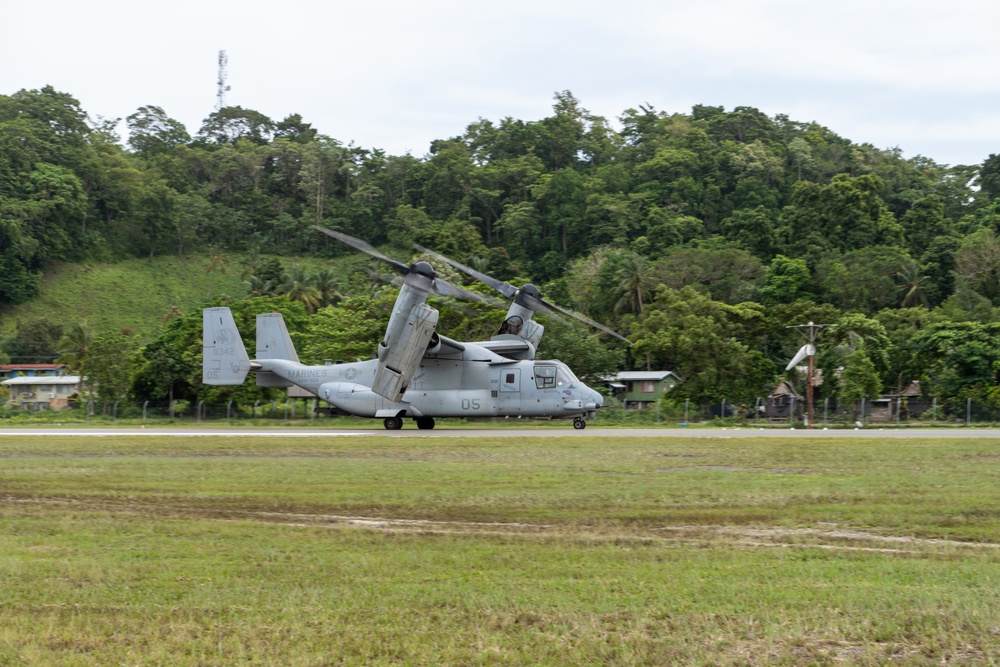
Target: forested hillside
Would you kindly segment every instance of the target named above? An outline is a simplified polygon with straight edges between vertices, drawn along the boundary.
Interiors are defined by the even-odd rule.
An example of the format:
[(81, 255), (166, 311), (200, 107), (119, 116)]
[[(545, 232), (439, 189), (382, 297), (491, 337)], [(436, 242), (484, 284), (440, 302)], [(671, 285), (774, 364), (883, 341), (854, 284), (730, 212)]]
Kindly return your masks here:
[[(144, 106), (126, 118), (128, 141), (115, 135), (116, 121), (93, 121), (71, 95), (48, 88), (0, 96), (0, 309), (36, 298), (42, 276), (55, 262), (112, 263), (130, 258), (199, 257), (209, 271), (239, 271), (244, 290), (206, 296), (206, 302), (225, 297), (231, 305), (249, 295), (287, 312), (306, 357), (369, 356), (391, 304), (393, 283), (336, 245), (311, 225), (341, 229), (407, 259), (415, 241), (506, 280), (531, 279), (553, 300), (582, 311), (631, 338), (632, 347), (553, 324), (541, 350), (594, 375), (616, 367), (672, 369), (685, 379), (676, 394), (703, 401), (765, 395), (801, 342), (787, 326), (811, 321), (835, 325), (821, 339), (819, 364), (831, 371), (820, 390), (826, 395), (871, 396), (922, 378), (924, 390), (954, 404), (969, 397), (1000, 405), (1000, 238), (1000, 155), (991, 155), (980, 165), (941, 165), (928, 158), (853, 143), (822, 126), (744, 108), (696, 106), (687, 114), (642, 107), (624, 110), (615, 125), (590, 113), (569, 92), (557, 93), (551, 115), (539, 121), (478, 119), (456, 136), (433, 141), (426, 156), (393, 155), (329, 138), (296, 113), (277, 121), (250, 109), (229, 106), (209, 115), (195, 135), (157, 106)], [(2, 347), (11, 358), (50, 352), (100, 368), (97, 340), (131, 355), (113, 366), (128, 376), (101, 382), (102, 391), (142, 397), (176, 395), (194, 399), (209, 395), (191, 369), (198, 313), (165, 319), (159, 332), (95, 331), (53, 315), (50, 322), (22, 322)], [(457, 337), (489, 334), (499, 315), (442, 304), (442, 327)], [(305, 269), (299, 257), (329, 258), (328, 270)]]

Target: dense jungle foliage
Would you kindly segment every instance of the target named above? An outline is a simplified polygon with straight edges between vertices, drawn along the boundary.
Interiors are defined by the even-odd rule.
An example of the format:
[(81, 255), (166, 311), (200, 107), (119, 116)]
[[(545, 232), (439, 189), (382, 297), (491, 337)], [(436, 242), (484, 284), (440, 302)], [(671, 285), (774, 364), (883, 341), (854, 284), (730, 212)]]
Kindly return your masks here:
[[(457, 136), (432, 142), (427, 156), (393, 155), (331, 139), (293, 113), (279, 122), (249, 108), (226, 107), (209, 115), (195, 136), (158, 106), (144, 106), (126, 118), (127, 142), (116, 134), (118, 119), (93, 121), (72, 96), (49, 87), (0, 96), (0, 308), (34, 299), (44, 272), (55, 262), (113, 262), (127, 258), (196, 255), (210, 258), (209, 269), (240, 266), (247, 291), (222, 298), (245, 318), (262, 309), (284, 311), (306, 361), (370, 355), (395, 297), (391, 280), (312, 228), (312, 224), (339, 229), (408, 259), (415, 241), (508, 281), (533, 280), (551, 300), (578, 310), (630, 337), (632, 347), (551, 321), (541, 349), (593, 377), (617, 368), (669, 368), (685, 378), (676, 395), (704, 401), (765, 396), (802, 340), (787, 326), (812, 322), (838, 325), (824, 332), (817, 363), (828, 371), (820, 395), (870, 396), (922, 380), (922, 389), (946, 401), (981, 400), (1000, 405), (1000, 209), (1000, 155), (990, 155), (981, 165), (949, 165), (853, 142), (816, 123), (768, 116), (751, 107), (696, 106), (688, 113), (667, 113), (643, 106), (622, 112), (617, 127), (589, 113), (569, 91), (556, 94), (551, 115), (538, 121), (478, 119)], [(263, 395), (260, 388), (209, 388), (199, 385), (200, 315), (167, 317), (159, 332), (97, 331), (54, 314), (50, 321), (23, 321), (2, 347), (9, 358), (57, 356), (88, 367), (104, 396), (147, 398)], [(442, 303), (441, 331), (459, 338), (489, 336), (501, 315), (476, 307)], [(307, 271), (295, 261), (304, 256), (330, 258), (329, 270)]]

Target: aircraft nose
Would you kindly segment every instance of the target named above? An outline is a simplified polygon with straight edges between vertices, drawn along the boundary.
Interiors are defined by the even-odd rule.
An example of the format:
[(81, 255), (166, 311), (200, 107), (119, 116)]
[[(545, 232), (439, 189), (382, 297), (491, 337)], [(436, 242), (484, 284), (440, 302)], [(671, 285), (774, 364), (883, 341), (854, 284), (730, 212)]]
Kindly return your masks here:
[(585, 397), (583, 401), (588, 409), (595, 410), (603, 406), (603, 396), (598, 392), (593, 390), (589, 390), (589, 394)]

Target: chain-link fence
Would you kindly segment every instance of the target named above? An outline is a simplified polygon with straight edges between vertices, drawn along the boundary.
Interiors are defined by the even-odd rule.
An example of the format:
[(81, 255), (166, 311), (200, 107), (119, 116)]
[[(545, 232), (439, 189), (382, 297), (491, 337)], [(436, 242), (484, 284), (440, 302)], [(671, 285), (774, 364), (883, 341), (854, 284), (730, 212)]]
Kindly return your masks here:
[[(153, 403), (86, 401), (73, 402), (67, 409), (56, 410), (38, 406), (28, 409), (8, 405), (0, 407), (0, 424), (115, 423), (123, 425), (152, 424), (177, 424), (190, 425), (220, 423), (319, 425), (340, 413), (326, 403), (313, 399), (284, 399), (243, 404), (232, 401), (221, 404), (177, 400), (170, 404)], [(594, 421), (595, 425), (649, 426), (738, 425), (766, 428), (805, 427), (810, 419), (806, 400), (793, 397), (767, 398), (759, 397), (749, 400), (724, 400), (708, 404), (665, 398), (635, 406), (609, 398)], [(832, 399), (817, 399), (812, 409), (812, 422), (815, 427), (840, 428), (910, 426), (937, 426), (1000, 427), (1000, 407), (971, 399), (942, 401), (931, 398), (883, 397), (843, 406)], [(509, 423), (509, 419), (499, 418), (498, 422)]]
[(177, 400), (167, 404), (159, 404), (149, 401), (138, 403), (123, 401), (106, 402), (96, 400), (71, 402), (68, 407), (59, 410), (37, 405), (26, 408), (11, 406), (0, 407), (0, 422), (64, 423), (105, 422), (118, 422), (130, 424), (163, 423), (175, 423), (192, 424), (215, 422), (255, 421), (300, 423), (334, 415), (336, 411), (330, 406), (316, 399), (290, 399), (278, 401), (261, 401), (250, 404), (241, 404), (231, 401), (221, 405)]

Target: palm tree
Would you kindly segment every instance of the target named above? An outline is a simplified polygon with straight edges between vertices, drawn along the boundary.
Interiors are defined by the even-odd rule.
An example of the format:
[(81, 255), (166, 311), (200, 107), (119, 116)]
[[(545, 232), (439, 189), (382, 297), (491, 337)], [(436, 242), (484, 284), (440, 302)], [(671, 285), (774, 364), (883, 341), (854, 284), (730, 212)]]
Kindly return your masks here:
[(338, 277), (333, 268), (319, 269), (314, 275), (312, 280), (320, 295), (320, 304), (324, 306), (332, 304), (341, 299), (343, 295), (338, 291)]
[[(69, 326), (58, 343), (59, 363), (65, 363), (69, 372), (76, 372), (81, 378), (81, 382), (86, 378), (85, 374), (87, 358), (93, 343), (93, 333), (85, 321)], [(90, 393), (93, 394), (93, 380), (90, 384)]]
[(246, 286), (247, 284), (249, 291), (249, 296), (268, 296), (273, 294), (274, 290), (274, 285), (271, 281), (261, 278), (256, 275), (251, 275), (248, 280), (243, 281)]
[(226, 268), (229, 262), (227, 258), (221, 254), (221, 251), (216, 248), (213, 248), (210, 258), (210, 262), (206, 272), (207, 273), (213, 276), (212, 280), (210, 281), (208, 293), (206, 298), (210, 300), (212, 289), (214, 287), (214, 276), (216, 271), (221, 272), (224, 276), (226, 273)]
[(306, 309), (307, 313), (312, 314), (321, 303), (321, 293), (313, 281), (312, 277), (307, 275), (303, 268), (296, 266), (288, 269), (283, 276), (283, 282), (277, 289), (278, 293), (284, 295), (288, 300), (302, 302)]
[(921, 268), (916, 261), (910, 260), (901, 267), (897, 273), (898, 285), (898, 291), (902, 296), (901, 307), (912, 307), (918, 305), (929, 307), (929, 302), (926, 292), (926, 288), (930, 278), (922, 273)]
[(620, 296), (614, 307), (614, 313), (619, 314), (627, 312), (642, 314), (644, 306), (644, 296), (648, 296), (651, 287), (652, 279), (650, 273), (650, 265), (647, 259), (637, 253), (628, 253), (623, 259), (622, 263), (617, 272), (618, 282), (617, 288)]

